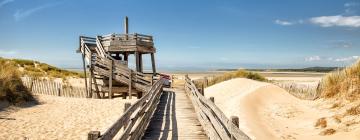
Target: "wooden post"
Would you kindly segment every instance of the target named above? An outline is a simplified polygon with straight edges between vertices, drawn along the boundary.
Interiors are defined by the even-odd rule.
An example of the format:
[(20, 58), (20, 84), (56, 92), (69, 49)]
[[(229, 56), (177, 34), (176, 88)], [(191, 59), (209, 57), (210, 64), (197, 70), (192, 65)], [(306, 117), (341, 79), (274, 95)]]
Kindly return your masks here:
[(142, 96), (143, 92), (137, 92), (137, 99), (140, 99)]
[[(128, 103), (128, 102), (124, 104), (124, 112), (123, 110), (124, 113), (130, 108), (131, 104), (132, 103)], [(127, 120), (124, 124), (124, 131), (127, 127), (128, 123)]]
[[(93, 81), (92, 76), (93, 78), (92, 71), (92, 66), (91, 61), (92, 63), (92, 58), (90, 58), (89, 73), (90, 73), (89, 80), (89, 98), (92, 98), (93, 97), (92, 88), (92, 79)], [(90, 52), (90, 57), (92, 57), (92, 52)]]
[(61, 95), (60, 92), (61, 94), (61, 89), (59, 88), (57, 88), (57, 92), (58, 96), (62, 96)]
[(151, 78), (151, 85), (155, 84), (153, 82), (154, 75), (152, 75)]
[(130, 54), (127, 53), (122, 54), (124, 55), (124, 61), (128, 61), (128, 55)]
[(136, 67), (136, 71), (140, 72), (140, 61), (139, 58), (140, 60), (139, 54), (140, 53), (136, 51), (135, 54)]
[(214, 97), (210, 97), (210, 99), (209, 97), (210, 101), (214, 103)]
[(124, 112), (128, 111), (127, 110), (131, 105), (131, 103), (127, 102), (124, 104)]
[(152, 67), (153, 75), (157, 74), (156, 73), (155, 59), (154, 53), (151, 53), (151, 57)]
[(128, 34), (129, 33), (129, 29), (128, 18), (129, 17), (125, 16), (124, 23), (124, 30), (125, 34)]
[(128, 87), (129, 85), (129, 89), (128, 96), (129, 94), (129, 99), (132, 99), (132, 74), (133, 76), (132, 71), (130, 68), (129, 80)]
[(32, 93), (33, 93), (34, 79), (35, 78), (31, 78), (31, 83), (29, 91)]
[(143, 64), (142, 55), (143, 54), (139, 53), (139, 72), (143, 72)]
[(88, 140), (97, 140), (100, 136), (100, 131), (90, 131), (88, 134)]
[[(235, 116), (231, 116), (230, 119), (233, 124), (237, 127), (239, 128), (239, 117)], [(236, 140), (233, 136), (232, 134), (231, 139), (232, 140)]]
[(85, 88), (87, 96), (89, 95), (88, 90), (88, 88), (87, 83), (88, 85), (87, 80), (86, 66), (85, 61), (85, 54), (82, 54), (83, 66), (84, 73), (85, 83)]
[(204, 85), (201, 85), (201, 91), (202, 91), (201, 93), (204, 97)]
[(231, 116), (230, 118), (232, 123), (239, 128), (239, 117), (235, 116)]
[(112, 86), (113, 72), (113, 65), (114, 61), (112, 60), (110, 60), (110, 64), (109, 75), (109, 99), (112, 99), (113, 94), (112, 93)]

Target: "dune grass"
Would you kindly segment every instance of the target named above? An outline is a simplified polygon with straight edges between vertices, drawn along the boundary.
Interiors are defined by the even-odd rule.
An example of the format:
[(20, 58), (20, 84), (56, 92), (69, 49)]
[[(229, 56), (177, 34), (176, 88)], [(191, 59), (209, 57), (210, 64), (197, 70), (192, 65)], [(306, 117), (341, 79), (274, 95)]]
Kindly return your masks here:
[(7, 101), (12, 104), (17, 105), (24, 103), (28, 101), (33, 101), (34, 99), (28, 90), (23, 84), (20, 77), (20, 73), (18, 69), (13, 61), (0, 61), (1, 68), (0, 71), (0, 101)]
[(357, 61), (357, 62), (350, 66), (345, 68), (345, 69), (335, 71), (328, 74), (324, 77), (320, 83), (320, 85), (318, 88), (318, 93), (320, 97), (327, 98), (331, 98), (333, 97), (341, 99), (345, 99), (350, 101), (359, 100), (360, 98), (360, 61)]
[[(213, 78), (208, 78), (208, 84), (204, 86), (206, 86), (206, 87), (214, 85), (221, 82), (236, 78), (246, 78), (259, 81), (266, 81), (268, 80), (264, 77), (258, 74), (258, 73), (246, 71), (247, 70), (236, 70), (238, 71), (228, 72), (227, 72), (219, 76), (211, 77)], [(196, 86), (199, 87), (205, 82), (202, 80), (197, 80), (199, 81), (195, 81)]]
[(40, 77), (59, 78), (65, 79), (67, 77), (78, 77), (82, 78), (85, 76), (81, 73), (75, 72), (62, 69), (43, 63), (37, 61), (20, 59), (12, 59), (0, 58), (0, 62), (4, 63), (5, 62), (11, 62), (15, 67), (16, 65), (19, 69), (23, 69), (19, 71), (19, 72), (21, 76)]

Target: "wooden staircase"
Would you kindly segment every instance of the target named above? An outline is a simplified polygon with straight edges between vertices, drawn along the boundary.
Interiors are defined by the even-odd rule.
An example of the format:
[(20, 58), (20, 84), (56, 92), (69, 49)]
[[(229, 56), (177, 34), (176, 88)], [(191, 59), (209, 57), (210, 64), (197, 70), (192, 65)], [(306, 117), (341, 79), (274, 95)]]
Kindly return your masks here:
[[(103, 92), (103, 98), (104, 96), (104, 91), (109, 93), (109, 98), (112, 98), (112, 92), (126, 92), (133, 93), (146, 92), (152, 84), (152, 79), (146, 78), (146, 75), (140, 72), (135, 71), (127, 67), (127, 61), (123, 61), (114, 59), (113, 57), (106, 53), (102, 44), (99, 36), (95, 38), (80, 36), (80, 46), (78, 52), (82, 53), (84, 59), (88, 65), (87, 67), (90, 74), (89, 88), (86, 84), (90, 92), (89, 97), (94, 97), (91, 91), (95, 90), (96, 92), (95, 97), (101, 97), (100, 92)], [(102, 79), (103, 82), (99, 83)], [(86, 68), (84, 65), (84, 71)]]

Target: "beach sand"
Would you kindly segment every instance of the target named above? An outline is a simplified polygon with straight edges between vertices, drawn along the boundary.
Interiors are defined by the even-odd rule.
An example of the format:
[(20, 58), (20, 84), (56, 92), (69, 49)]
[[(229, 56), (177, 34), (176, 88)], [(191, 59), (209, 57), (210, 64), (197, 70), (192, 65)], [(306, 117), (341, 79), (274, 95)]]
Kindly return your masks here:
[[(335, 109), (330, 109), (330, 107), (334, 102), (330, 101), (320, 100), (313, 101), (303, 100), (296, 98), (277, 86), (267, 83), (241, 78), (237, 78), (220, 83), (205, 89), (205, 97), (215, 97), (215, 104), (224, 112), (227, 117), (233, 116), (239, 116), (240, 122), (240, 128), (253, 139), (261, 140), (282, 139), (290, 140), (297, 139), (301, 139), (306, 140), (310, 139), (314, 140), (329, 139), (360, 140), (360, 120), (358, 115), (341, 117), (341, 122), (337, 122), (334, 120), (334, 116), (345, 112), (346, 106)], [(323, 117), (327, 120), (327, 126), (324, 128), (314, 127), (317, 120)], [(330, 135), (319, 135), (327, 129), (334, 129), (336, 132)]]
[(0, 111), (0, 140), (23, 139), (37, 140), (40, 139), (87, 139), (87, 135), (89, 131), (99, 131), (102, 133), (116, 121), (122, 114), (124, 110), (124, 103), (127, 102), (134, 103), (136, 99), (131, 100), (127, 99), (116, 98), (111, 100), (107, 99), (97, 99), (75, 98), (69, 98), (44, 95), (36, 95), (36, 97), (40, 103), (40, 104), (29, 107), (9, 107), (4, 110)]

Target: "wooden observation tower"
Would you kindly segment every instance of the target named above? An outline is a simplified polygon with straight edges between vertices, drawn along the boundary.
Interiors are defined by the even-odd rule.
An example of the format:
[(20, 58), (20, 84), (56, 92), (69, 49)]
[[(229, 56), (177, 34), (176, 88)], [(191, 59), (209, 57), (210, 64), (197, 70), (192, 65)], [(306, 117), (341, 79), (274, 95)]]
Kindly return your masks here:
[[(128, 17), (125, 17), (124, 24), (124, 34), (112, 34), (94, 37), (90, 37), (80, 36), (80, 46), (77, 52), (81, 52), (82, 54), (85, 77), (85, 85), (87, 88), (88, 97), (93, 98), (103, 98), (107, 97), (112, 98), (115, 92), (117, 94), (122, 94), (124, 99), (128, 94), (130, 99), (135, 94), (139, 99), (142, 95), (142, 93), (148, 91), (153, 83), (153, 76), (156, 76), (155, 55), (156, 49), (155, 49), (152, 36), (135, 33), (130, 34), (129, 31)], [(152, 73), (143, 74), (143, 62), (142, 55), (151, 54)], [(129, 56), (133, 55), (135, 58), (136, 69), (134, 71), (128, 67)], [(96, 94), (93, 94), (94, 90)]]

